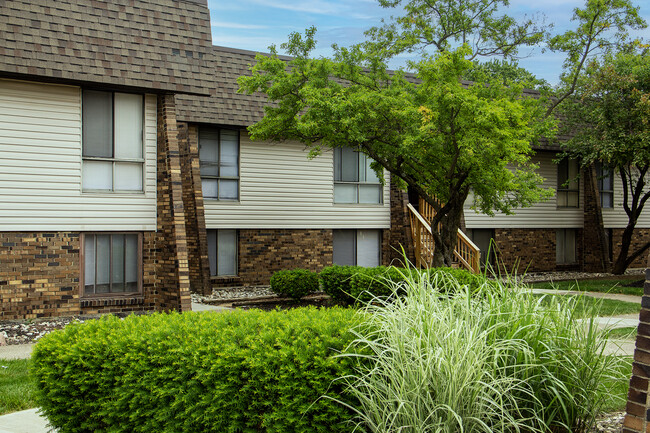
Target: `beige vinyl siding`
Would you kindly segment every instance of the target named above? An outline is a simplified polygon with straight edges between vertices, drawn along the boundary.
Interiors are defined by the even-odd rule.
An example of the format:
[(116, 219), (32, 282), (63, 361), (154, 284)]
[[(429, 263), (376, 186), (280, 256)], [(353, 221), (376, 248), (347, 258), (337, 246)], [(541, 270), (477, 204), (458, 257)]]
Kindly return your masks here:
[(144, 193), (123, 194), (103, 193), (82, 193), (81, 186), (82, 160), (81, 135), (81, 91), (79, 87), (35, 83), (11, 80), (0, 80), (0, 226), (3, 231), (95, 231), (156, 230), (156, 96), (150, 95), (145, 96), (145, 168)]
[[(478, 214), (470, 208), (472, 201), (471, 196), (465, 204), (465, 217), (467, 228), (579, 228), (583, 227), (583, 203), (582, 184), (580, 184), (579, 208), (557, 208), (555, 196), (543, 202), (538, 203), (530, 207), (516, 209), (513, 215), (506, 215), (498, 213), (493, 217), (483, 214)], [(557, 189), (557, 165), (553, 163), (554, 153), (546, 152), (541, 152), (532, 158), (540, 167), (538, 173), (545, 179), (543, 187)]]
[[(612, 208), (603, 208), (602, 211), (603, 223), (605, 228), (624, 228), (628, 222), (628, 217), (623, 207), (624, 195), (622, 182), (619, 174), (617, 171), (614, 175), (614, 202)], [(639, 218), (636, 227), (639, 228), (650, 228), (650, 201), (648, 201), (644, 207), (644, 209)]]
[(333, 204), (333, 153), (328, 150), (314, 159), (307, 159), (308, 152), (302, 144), (293, 142), (275, 143), (250, 140), (242, 130), (240, 148), (240, 201), (234, 202), (205, 199), (206, 226), (210, 229), (230, 228), (251, 229), (287, 229), (378, 228), (390, 228), (389, 185), (384, 186), (382, 205)]

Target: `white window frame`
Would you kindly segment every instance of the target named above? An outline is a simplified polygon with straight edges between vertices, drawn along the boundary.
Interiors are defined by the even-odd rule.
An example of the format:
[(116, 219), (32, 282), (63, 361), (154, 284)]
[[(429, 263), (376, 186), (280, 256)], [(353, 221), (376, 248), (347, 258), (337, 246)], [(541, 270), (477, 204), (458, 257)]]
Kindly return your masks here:
[[(577, 236), (577, 229), (573, 228), (567, 228), (563, 229), (556, 229), (556, 265), (572, 265), (578, 263), (577, 248), (578, 241)], [(574, 233), (573, 234), (573, 260), (569, 260), (570, 254), (567, 254), (567, 239), (571, 237), (566, 235), (570, 232)], [(561, 246), (565, 246), (562, 251)]]
[[(117, 297), (130, 296), (142, 294), (143, 290), (143, 234), (139, 232), (92, 232), (88, 233), (81, 233), (80, 240), (81, 249), (80, 272), (80, 295), (82, 298), (105, 297)], [(113, 261), (112, 252), (113, 244), (112, 240), (114, 235), (137, 236), (135, 256), (137, 261), (137, 289), (134, 291), (126, 291), (126, 287), (123, 291), (111, 291), (113, 274)], [(96, 293), (97, 281), (96, 283), (97, 273), (97, 236), (109, 236), (109, 292)], [(93, 293), (86, 293), (85, 274), (85, 267), (86, 263), (89, 258), (86, 252), (86, 245), (89, 237), (94, 237), (94, 247), (95, 281)], [(125, 240), (125, 252), (126, 250), (126, 238)], [(123, 259), (126, 260), (126, 252)], [(126, 261), (123, 268), (126, 269)]]
[[(236, 202), (240, 200), (241, 193), (240, 188), (241, 184), (240, 180), (241, 174), (241, 134), (240, 130), (231, 128), (209, 127), (199, 127), (198, 138), (199, 136), (199, 163), (202, 168), (207, 164), (216, 166), (217, 172), (216, 176), (201, 173), (201, 181), (208, 180), (217, 182), (217, 196), (208, 196), (205, 192), (205, 188), (202, 187), (202, 194), (204, 199)], [(221, 151), (221, 135), (224, 130), (232, 131), (237, 133), (237, 160), (236, 164), (237, 170), (237, 176), (222, 176), (220, 159)], [(217, 151), (217, 161), (210, 161), (203, 158), (201, 152), (201, 129), (205, 130), (208, 129), (219, 133), (219, 139)], [(237, 182), (237, 197), (234, 198), (230, 197), (225, 198), (221, 196), (221, 192), (220, 184), (222, 180)]]
[(344, 264), (342, 265), (363, 266), (359, 265), (359, 261), (358, 240), (360, 232), (376, 232), (378, 240), (377, 251), (377, 264), (370, 267), (380, 266), (382, 262), (382, 252), (383, 234), (381, 229), (334, 229), (333, 232), (333, 264), (337, 264), (334, 260), (334, 249), (336, 249), (335, 242), (336, 244), (335, 238), (337, 233), (341, 233), (346, 232), (352, 234), (353, 242), (353, 248), (352, 255), (354, 259), (353, 264)]
[[(145, 99), (143, 94), (138, 94), (141, 98), (141, 117), (142, 128), (140, 132), (141, 150), (142, 158), (115, 158), (116, 145), (115, 140), (115, 123), (116, 119), (115, 112), (115, 94), (127, 94), (129, 93), (89, 89), (82, 89), (82, 164), (93, 161), (111, 163), (111, 189), (94, 189), (84, 187), (84, 177), (82, 169), (82, 175), (81, 188), (83, 193), (105, 193), (144, 194), (145, 188), (145, 173), (146, 165), (145, 157), (146, 153), (145, 144)], [(111, 95), (112, 111), (112, 131), (111, 150), (113, 157), (95, 156), (88, 156), (84, 155), (83, 128), (87, 121), (83, 110), (83, 93), (88, 91), (106, 93)], [(139, 164), (141, 174), (140, 185), (140, 189), (116, 189), (116, 164)]]
[[(599, 191), (600, 198), (601, 208), (614, 208), (614, 174), (613, 170), (602, 163), (598, 162), (596, 164), (597, 183)], [(604, 189), (605, 179), (608, 179), (612, 189)], [(604, 198), (609, 197), (608, 205), (604, 205), (605, 201)]]
[[(210, 277), (234, 277), (238, 276), (239, 270), (239, 231), (235, 229), (208, 229), (208, 239), (214, 232), (215, 239), (214, 248), (210, 248), (210, 244), (208, 241), (208, 254), (210, 265)], [(232, 274), (219, 274), (219, 238), (218, 233), (221, 231), (230, 231), (234, 232), (235, 239), (234, 252), (234, 262), (235, 272)], [(213, 261), (212, 258), (214, 258), (214, 268), (212, 265)]]
[[(355, 151), (354, 154), (356, 155), (357, 177), (357, 181), (344, 181), (342, 171), (343, 148), (335, 148), (333, 153), (334, 163), (334, 203), (339, 204), (382, 205), (383, 203), (383, 187), (380, 181), (367, 181), (367, 172), (370, 170), (368, 162), (372, 162), (372, 159), (360, 152)], [(356, 186), (355, 200), (351, 201), (345, 201), (337, 200), (337, 196), (336, 192), (337, 186), (341, 187), (351, 185)], [(378, 201), (374, 202), (360, 202), (361, 190), (364, 186), (376, 186), (378, 190)], [(360, 179), (359, 168), (361, 165), (361, 159), (365, 162), (363, 166), (366, 167), (366, 175), (364, 179)], [(337, 160), (341, 162), (337, 165)]]
[[(580, 204), (579, 180), (578, 177), (580, 168), (577, 160), (564, 158), (558, 165), (557, 170), (557, 208), (579, 208)], [(575, 197), (575, 204), (569, 204), (572, 197)], [(571, 169), (572, 167), (575, 172), (575, 176), (572, 176)]]

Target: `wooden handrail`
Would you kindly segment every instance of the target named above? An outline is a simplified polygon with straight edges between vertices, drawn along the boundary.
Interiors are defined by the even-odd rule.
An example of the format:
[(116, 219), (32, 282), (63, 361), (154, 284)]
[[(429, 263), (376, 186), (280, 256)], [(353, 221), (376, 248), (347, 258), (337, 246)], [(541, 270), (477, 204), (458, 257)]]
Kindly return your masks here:
[[(416, 265), (419, 267), (430, 267), (432, 263), (435, 246), (432, 229), (430, 223), (435, 215), (435, 209), (426, 201), (420, 198), (419, 203), (419, 212), (410, 203), (406, 204), (409, 211), (411, 226), (411, 233), (415, 245), (416, 259)], [(480, 250), (459, 228), (457, 238), (457, 242), (454, 252), (454, 256), (460, 265), (471, 272), (480, 273)], [(438, 224), (437, 231), (439, 232), (442, 224)]]

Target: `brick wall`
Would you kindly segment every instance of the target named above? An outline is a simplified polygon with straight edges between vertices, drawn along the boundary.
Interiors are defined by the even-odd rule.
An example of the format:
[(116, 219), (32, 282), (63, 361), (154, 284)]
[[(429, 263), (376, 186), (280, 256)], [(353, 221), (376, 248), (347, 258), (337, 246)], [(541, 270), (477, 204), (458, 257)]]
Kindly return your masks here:
[(156, 249), (153, 245), (156, 237), (155, 232), (145, 232), (143, 238), (143, 293), (138, 296), (94, 299), (81, 298), (80, 275), (80, 233), (63, 232), (45, 233), (0, 233), (0, 319), (5, 320), (86, 314), (113, 313), (154, 310), (156, 306), (156, 296), (155, 259)]
[[(638, 248), (650, 241), (650, 229), (646, 228), (637, 228), (634, 232), (629, 252), (629, 256)], [(612, 229), (613, 242), (612, 240), (613, 248), (613, 259), (615, 260), (621, 248), (621, 240), (624, 229)], [(647, 251), (643, 254), (632, 263), (628, 268), (644, 268), (646, 265)]]
[(592, 165), (582, 170), (582, 174), (584, 189), (584, 234), (582, 240), (585, 253), (583, 259), (583, 270), (589, 272), (607, 272), (610, 266), (609, 257), (609, 248), (605, 233), (603, 222), (600, 198), (595, 167)]
[(389, 263), (401, 266), (404, 260), (403, 248), (407, 258), (411, 263), (415, 263), (415, 254), (412, 237), (411, 238), (409, 212), (407, 208), (409, 201), (407, 192), (402, 190), (398, 187), (395, 179), (391, 174), (390, 195), (391, 217), (391, 227), (387, 237), (389, 240), (390, 247), (385, 255)]
[(496, 259), (499, 264), (505, 266), (508, 272), (516, 271), (520, 273), (527, 271), (536, 272), (561, 270), (580, 269), (582, 265), (582, 230), (578, 229), (576, 233), (576, 255), (577, 263), (573, 265), (556, 265), (556, 229), (495, 229)]
[(238, 271), (238, 278), (225, 278), (213, 277), (214, 286), (253, 285), (267, 285), (274, 272), (285, 269), (302, 268), (317, 271), (332, 264), (332, 230), (322, 229), (289, 230), (271, 229), (247, 230), (239, 230)]
[[(650, 431), (650, 408), (648, 400), (648, 396), (650, 376), (650, 269), (646, 269), (646, 274), (644, 288), (644, 295), (642, 298), (642, 308), (640, 312), (633, 366), (632, 375), (628, 392), (628, 398), (626, 408), (626, 414), (622, 431), (624, 433), (645, 433)], [(650, 259), (646, 267), (650, 268)]]
[(184, 212), (180, 155), (174, 95), (159, 95), (158, 100), (157, 122), (158, 126), (157, 175), (157, 225), (158, 233), (156, 253), (156, 304), (158, 309), (166, 311), (171, 310), (187, 311), (191, 309), (190, 300), (190, 289), (189, 264)]
[(187, 123), (178, 123), (180, 156), (181, 160), (183, 201), (188, 252), (190, 287), (192, 292), (204, 294), (210, 294), (212, 290), (210, 280), (210, 273), (208, 255), (204, 205), (200, 174), (198, 142), (198, 128), (194, 125), (189, 127)]

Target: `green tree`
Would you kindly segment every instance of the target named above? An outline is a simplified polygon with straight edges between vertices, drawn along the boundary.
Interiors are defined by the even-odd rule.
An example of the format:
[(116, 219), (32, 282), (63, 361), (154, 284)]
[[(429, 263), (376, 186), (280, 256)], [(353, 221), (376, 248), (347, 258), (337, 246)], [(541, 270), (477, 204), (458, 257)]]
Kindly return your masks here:
[(366, 34), (369, 38), (367, 49), (388, 57), (405, 51), (412, 52), (432, 48), (437, 52), (445, 52), (465, 43), (471, 48), (465, 54), (472, 60), (482, 56), (499, 56), (511, 58), (516, 56), (520, 47), (534, 45), (542, 42), (547, 34), (546, 26), (539, 24), (539, 19), (526, 18), (519, 22), (509, 15), (500, 13), (501, 8), (509, 6), (509, 0), (377, 0), (383, 8), (403, 7), (405, 14), (395, 17), (389, 22), (369, 30)]
[(464, 74), (463, 79), (471, 81), (480, 81), (486, 75), (500, 81), (505, 85), (513, 82), (521, 84), (527, 88), (537, 90), (550, 90), (551, 86), (546, 80), (538, 78), (533, 74), (524, 68), (520, 67), (516, 61), (509, 61), (502, 59), (492, 59), (485, 62), (474, 61), (474, 66)]
[(530, 162), (531, 145), (541, 134), (552, 135), (553, 121), (543, 120), (544, 103), (535, 98), (521, 98), (522, 86), (513, 82), (508, 86), (479, 71), (480, 83), (464, 86), (460, 79), (474, 65), (466, 58), (472, 51), (467, 45), (451, 52), (442, 52), (412, 65), (416, 71), (415, 78), (400, 71), (391, 72), (381, 60), (357, 47), (338, 50), (334, 59), (313, 59), (308, 57), (315, 44), (314, 29), (309, 29), (304, 39), (300, 34), (292, 34), (288, 43), (282, 46), (294, 59), (287, 62), (278, 58), (273, 46), (271, 56), (258, 55), (251, 76), (238, 78), (241, 90), (249, 93), (262, 92), (275, 104), (265, 107), (265, 118), (248, 129), (253, 139), (297, 140), (311, 147), (314, 154), (323, 148), (350, 147), (369, 156), (375, 161), (373, 168), (380, 174), (383, 167), (407, 184), (436, 209), (437, 213), (431, 222), (434, 227), (441, 223), (441, 233), (434, 233), (435, 245), (434, 266), (451, 265), (464, 203), (472, 190), (476, 209), (488, 214), (498, 211), (509, 213), (517, 206), (527, 206), (550, 195), (551, 191), (539, 188), (542, 178), (534, 172), (538, 167)]
[(639, 52), (634, 50), (606, 56), (604, 60), (592, 62), (586, 70), (584, 82), (576, 97), (562, 109), (571, 125), (589, 125), (577, 130), (577, 135), (566, 144), (566, 154), (580, 159), (583, 166), (589, 166), (595, 162), (602, 162), (619, 174), (623, 187), (623, 207), (628, 217), (628, 222), (622, 234), (621, 249), (614, 261), (612, 272), (621, 275), (631, 263), (650, 248), (650, 241), (631, 252), (631, 242), (638, 219), (650, 195), (648, 186), (650, 163), (650, 54), (647, 48)]
[(572, 19), (576, 24), (575, 28), (569, 30), (564, 33), (551, 37), (548, 42), (548, 49), (554, 52), (561, 52), (567, 54), (563, 66), (564, 70), (560, 77), (561, 83), (556, 92), (556, 98), (550, 103), (546, 113), (549, 117), (557, 107), (574, 94), (579, 87), (583, 76), (584, 67), (590, 62), (610, 53), (618, 50), (629, 43), (628, 36), (629, 29), (639, 29), (644, 28), (648, 25), (639, 15), (639, 7), (633, 6), (630, 0), (586, 0), (584, 8), (575, 8)]

